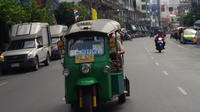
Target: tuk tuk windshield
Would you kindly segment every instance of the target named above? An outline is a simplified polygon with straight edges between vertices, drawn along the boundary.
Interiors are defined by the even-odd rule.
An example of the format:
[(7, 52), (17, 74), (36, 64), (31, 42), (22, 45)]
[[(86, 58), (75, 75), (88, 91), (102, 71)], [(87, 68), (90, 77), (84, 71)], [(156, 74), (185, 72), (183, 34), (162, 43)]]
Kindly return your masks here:
[(81, 54), (87, 54), (102, 55), (104, 54), (104, 37), (100, 36), (89, 36), (91, 37), (87, 36), (89, 37), (83, 37), (71, 39), (68, 40), (68, 55), (71, 57)]
[(196, 33), (196, 31), (192, 30), (185, 30), (184, 33), (184, 35), (195, 35)]
[(51, 41), (52, 44), (56, 44), (60, 39), (59, 37), (53, 37)]

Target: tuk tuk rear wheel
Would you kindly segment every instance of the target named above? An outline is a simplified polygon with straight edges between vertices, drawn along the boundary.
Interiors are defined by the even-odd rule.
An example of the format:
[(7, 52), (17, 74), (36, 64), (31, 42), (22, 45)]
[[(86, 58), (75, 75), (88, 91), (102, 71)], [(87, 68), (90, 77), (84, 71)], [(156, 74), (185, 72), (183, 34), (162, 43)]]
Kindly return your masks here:
[(126, 96), (130, 96), (130, 84), (128, 79), (127, 76), (124, 80), (125, 84), (126, 92), (127, 90)]
[(126, 100), (126, 94), (124, 93), (120, 95), (119, 94), (118, 99), (119, 103), (124, 103)]
[(71, 108), (73, 112), (79, 112), (79, 109), (78, 104), (79, 106), (78, 102), (74, 102), (72, 103), (71, 104)]

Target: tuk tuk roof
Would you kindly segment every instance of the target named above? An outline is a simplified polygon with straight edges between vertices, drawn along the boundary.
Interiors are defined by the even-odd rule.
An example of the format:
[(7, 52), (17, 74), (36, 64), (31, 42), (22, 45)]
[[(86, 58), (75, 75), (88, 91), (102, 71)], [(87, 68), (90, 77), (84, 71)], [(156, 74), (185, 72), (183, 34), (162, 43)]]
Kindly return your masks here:
[(95, 20), (91, 20), (83, 21), (73, 24), (69, 29), (67, 33), (67, 35), (80, 32), (91, 32), (91, 31), (103, 33), (108, 34), (120, 29), (121, 29), (121, 27), (119, 23), (113, 20), (105, 19), (99, 19)]
[(63, 25), (51, 25), (50, 28), (50, 33), (51, 37), (57, 37), (66, 35), (66, 34), (68, 27)]

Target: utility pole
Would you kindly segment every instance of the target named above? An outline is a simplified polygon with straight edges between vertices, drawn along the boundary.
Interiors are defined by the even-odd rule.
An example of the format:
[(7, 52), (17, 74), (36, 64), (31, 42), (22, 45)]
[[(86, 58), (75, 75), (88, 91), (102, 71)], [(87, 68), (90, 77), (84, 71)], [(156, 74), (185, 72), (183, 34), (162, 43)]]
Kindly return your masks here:
[(148, 27), (148, 19), (149, 13), (148, 15), (149, 11), (149, 0), (146, 0), (145, 6), (146, 5), (145, 18), (145, 23)]
[(161, 17), (160, 6), (160, 0), (157, 0), (158, 8), (158, 23), (160, 28), (161, 22), (160, 21)]

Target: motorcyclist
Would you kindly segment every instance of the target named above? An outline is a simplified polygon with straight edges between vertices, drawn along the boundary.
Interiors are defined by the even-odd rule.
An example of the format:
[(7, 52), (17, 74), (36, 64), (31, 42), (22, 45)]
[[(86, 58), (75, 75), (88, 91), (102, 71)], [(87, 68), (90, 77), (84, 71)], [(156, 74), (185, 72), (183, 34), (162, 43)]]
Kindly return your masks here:
[(162, 38), (163, 44), (163, 49), (165, 49), (165, 44), (166, 44), (165, 40), (165, 36), (167, 35), (163, 34), (165, 33), (159, 32), (155, 38), (154, 42), (155, 40), (155, 46), (157, 46), (157, 40), (158, 42), (159, 38)]

